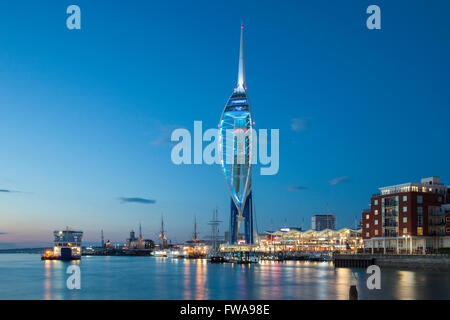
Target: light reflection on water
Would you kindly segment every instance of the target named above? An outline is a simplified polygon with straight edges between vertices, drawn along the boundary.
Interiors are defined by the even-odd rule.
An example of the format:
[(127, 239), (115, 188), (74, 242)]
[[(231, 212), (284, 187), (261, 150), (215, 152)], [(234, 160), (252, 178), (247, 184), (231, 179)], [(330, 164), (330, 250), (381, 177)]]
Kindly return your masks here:
[[(220, 299), (348, 299), (350, 285), (357, 285), (360, 299), (449, 299), (450, 272), (430, 270), (408, 271), (388, 269), (381, 269), (381, 290), (368, 290), (366, 286), (367, 275), (363, 269), (335, 268), (329, 262), (284, 262), (264, 261), (259, 264), (246, 265), (224, 264), (210, 264), (205, 260), (193, 260), (147, 257), (83, 257), (82, 262), (41, 261), (39, 255), (27, 254), (0, 254), (0, 299), (194, 299), (199, 300)], [(67, 290), (66, 281), (69, 276), (65, 271), (71, 263), (78, 263), (81, 269), (81, 290)]]

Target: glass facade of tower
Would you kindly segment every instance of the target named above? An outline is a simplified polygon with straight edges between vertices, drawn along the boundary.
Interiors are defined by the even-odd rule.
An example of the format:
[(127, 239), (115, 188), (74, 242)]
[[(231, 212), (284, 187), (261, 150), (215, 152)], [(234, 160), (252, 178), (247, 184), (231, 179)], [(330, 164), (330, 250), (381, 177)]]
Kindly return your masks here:
[(234, 92), (229, 99), (225, 107), (220, 121), (219, 130), (219, 152), (222, 169), (231, 197), (230, 224), (229, 241), (232, 245), (237, 242), (239, 229), (241, 221), (244, 221), (244, 230), (246, 243), (250, 244), (254, 244), (253, 215), (251, 185), (251, 169), (253, 129), (253, 124), (251, 111), (249, 101), (246, 92)]

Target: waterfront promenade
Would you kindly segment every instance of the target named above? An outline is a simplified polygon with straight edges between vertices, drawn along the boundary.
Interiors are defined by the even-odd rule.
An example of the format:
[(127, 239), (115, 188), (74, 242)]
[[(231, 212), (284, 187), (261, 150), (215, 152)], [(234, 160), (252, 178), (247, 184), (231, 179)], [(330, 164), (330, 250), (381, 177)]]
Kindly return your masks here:
[(404, 254), (400, 255), (396, 254), (361, 254), (337, 253), (333, 255), (333, 261), (337, 267), (365, 267), (369, 264), (374, 264), (380, 267), (403, 269), (418, 269), (439, 270), (450, 271), (450, 254)]

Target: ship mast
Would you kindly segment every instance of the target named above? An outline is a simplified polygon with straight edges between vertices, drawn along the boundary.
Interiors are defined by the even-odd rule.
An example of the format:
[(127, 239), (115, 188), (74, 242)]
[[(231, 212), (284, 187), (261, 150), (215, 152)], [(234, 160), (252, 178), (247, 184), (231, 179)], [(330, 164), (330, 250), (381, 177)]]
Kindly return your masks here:
[(161, 229), (160, 233), (161, 243), (161, 249), (164, 249), (165, 245), (165, 240), (166, 240), (164, 227), (164, 223), (163, 216), (161, 216)]
[(210, 226), (211, 224), (212, 234), (212, 251), (214, 255), (217, 251), (218, 243), (218, 232), (219, 232), (218, 228), (219, 224), (221, 221), (218, 220), (218, 209), (216, 208), (213, 212), (213, 218), (209, 223)]
[(198, 241), (197, 223), (196, 217), (195, 216), (194, 225), (193, 240), (194, 243), (197, 243)]

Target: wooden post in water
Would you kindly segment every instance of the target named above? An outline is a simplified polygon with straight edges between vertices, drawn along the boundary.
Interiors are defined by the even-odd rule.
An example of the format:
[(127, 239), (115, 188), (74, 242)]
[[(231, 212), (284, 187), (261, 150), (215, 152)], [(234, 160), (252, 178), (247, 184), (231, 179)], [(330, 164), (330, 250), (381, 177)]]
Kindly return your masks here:
[(350, 286), (349, 295), (349, 300), (358, 300), (358, 292), (356, 286), (357, 285), (352, 285)]

